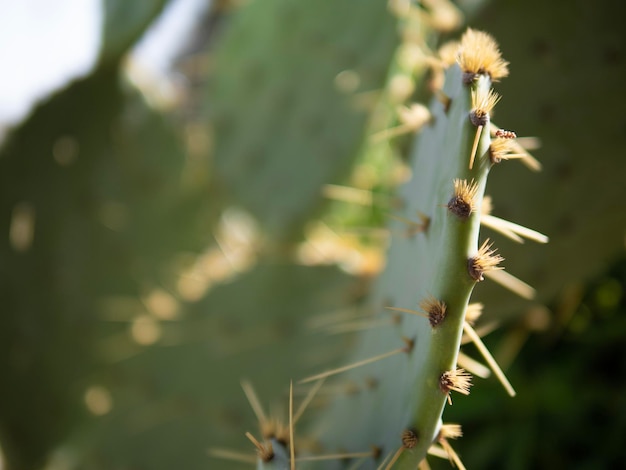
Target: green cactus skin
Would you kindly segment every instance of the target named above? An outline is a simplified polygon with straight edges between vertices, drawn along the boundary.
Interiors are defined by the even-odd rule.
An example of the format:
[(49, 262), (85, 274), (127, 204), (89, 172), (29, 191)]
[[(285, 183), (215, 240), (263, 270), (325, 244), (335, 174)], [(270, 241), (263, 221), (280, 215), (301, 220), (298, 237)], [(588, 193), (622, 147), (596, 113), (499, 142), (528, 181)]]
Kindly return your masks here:
[[(418, 142), (412, 166), (415, 178), (400, 190), (399, 195), (405, 203), (402, 216), (414, 221), (419, 211), (431, 218), (427, 230), (411, 237), (402, 236), (406, 229), (400, 221), (391, 224), (392, 233), (396, 233), (388, 257), (388, 267), (373, 295), (373, 303), (384, 316), (386, 306), (419, 310), (419, 303), (431, 296), (445, 303), (447, 307), (446, 319), (433, 329), (427, 319), (411, 315), (404, 316), (400, 325), (366, 333), (355, 357), (362, 358), (401, 346), (401, 336), (414, 339), (415, 347), (408, 355), (401, 355), (355, 370), (349, 374), (351, 380), (359, 382), (370, 376), (378, 380), (379, 385), (375, 390), (352, 397), (339, 397), (331, 408), (332, 426), (319, 430), (319, 439), (331, 450), (340, 446), (353, 451), (361, 451), (373, 444), (383, 448), (384, 455), (400, 447), (400, 436), (404, 429), (415, 428), (418, 434), (418, 445), (411, 451), (402, 453), (397, 468), (414, 468), (423, 458), (436, 437), (446, 399), (439, 386), (439, 377), (446, 371), (455, 369), (465, 312), (475, 281), (468, 275), (467, 264), (469, 258), (476, 254), (478, 244), (479, 218), (475, 212), (465, 222), (449, 212), (445, 206), (453, 195), (453, 179), (473, 180), (479, 185), (474, 204), (480, 207), (490, 163), (484, 158), (478, 161), (472, 171), (468, 169), (469, 157), (476, 129), (468, 118), (471, 107), (470, 89), (462, 85), (462, 71), (456, 66), (448, 72), (444, 92), (452, 101), (447, 113), (442, 103), (435, 100), (431, 106), (435, 124), (423, 130)], [(477, 154), (483, 156), (491, 143), (488, 132), (482, 132)], [(482, 75), (473, 85), (488, 90), (491, 81)]]
[(290, 461), (289, 450), (287, 449), (280, 443), (275, 439), (271, 439), (272, 447), (274, 455), (270, 462), (264, 462), (260, 459), (257, 466), (257, 470), (290, 470)]
[(103, 65), (113, 65), (118, 62), (120, 57), (137, 41), (150, 25), (155, 18), (159, 16), (170, 0), (152, 0), (130, 3), (123, 0), (105, 0), (103, 4), (104, 12), (104, 21), (102, 46), (100, 52), (99, 63)]
[[(215, 74), (210, 80), (207, 101), (216, 135), (213, 186), (224, 207), (233, 204), (245, 209), (255, 217), (275, 245), (300, 239), (303, 225), (308, 222), (323, 200), (320, 196), (323, 185), (340, 182), (350, 170), (364, 140), (369, 110), (362, 102), (368, 93), (383, 88), (386, 71), (397, 42), (394, 32), (395, 20), (386, 10), (385, 2), (362, 2), (358, 0), (319, 0), (314, 5), (288, 0), (252, 1), (239, 11), (220, 43), (215, 59)], [(339, 75), (349, 78), (343, 85)]]
[[(492, 165), (489, 154), (491, 139), (488, 130), (489, 112), (486, 116), (485, 130), (481, 132), (473, 168), (468, 168), (477, 128), (471, 121), (472, 93), (485, 97), (490, 93), (491, 80), (488, 74), (476, 75), (469, 85), (464, 84), (464, 72), (455, 64), (448, 70), (443, 91), (449, 102), (432, 101), (432, 123), (423, 130), (416, 144), (412, 165), (413, 179), (400, 189), (399, 197), (404, 202), (400, 217), (418, 222), (418, 214), (425, 214), (429, 221), (422, 232), (408, 235), (407, 225), (401, 222), (391, 222), (393, 238), (386, 269), (371, 296), (371, 304), (380, 316), (390, 316), (387, 307), (435, 312), (425, 302), (428, 298), (445, 304), (444, 319), (405, 314), (396, 325), (368, 330), (360, 339), (353, 362), (402, 348), (401, 352), (339, 375), (334, 379), (361, 383), (375, 379), (376, 386), (353, 396), (339, 396), (322, 415), (314, 433), (325, 452), (364, 452), (374, 446), (382, 450), (381, 457), (395, 455), (394, 468), (414, 469), (424, 458), (428, 450), (438, 437), (442, 423), (441, 417), (450, 391), (443, 383), (443, 375), (455, 370), (466, 311), (472, 291), (480, 275), (470, 274), (469, 262), (477, 256), (482, 198), (488, 173)], [(473, 184), (471, 212), (454, 211), (455, 179)], [(365, 468), (376, 468), (382, 461), (370, 459)], [(331, 468), (326, 461), (321, 468)], [(469, 388), (464, 383), (459, 389)]]

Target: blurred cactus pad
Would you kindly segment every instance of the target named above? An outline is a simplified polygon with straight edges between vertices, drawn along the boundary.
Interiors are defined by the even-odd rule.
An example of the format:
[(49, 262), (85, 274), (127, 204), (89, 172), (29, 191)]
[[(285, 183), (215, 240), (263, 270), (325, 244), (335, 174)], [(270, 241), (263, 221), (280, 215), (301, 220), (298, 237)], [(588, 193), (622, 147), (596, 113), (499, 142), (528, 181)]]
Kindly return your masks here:
[[(133, 80), (127, 60), (129, 51), (178, 0), (103, 1), (102, 43), (94, 69), (39, 102), (24, 121), (11, 127), (0, 145), (0, 222), (4, 235), (0, 250), (0, 452), (5, 470), (291, 469), (289, 420), (295, 416), (296, 458), (336, 454), (353, 455), (314, 463), (296, 459), (297, 468), (415, 468), (434, 439), (445, 458), (451, 441), (468, 469), (576, 468), (619, 468), (626, 420), (623, 353), (626, 278), (623, 258), (626, 217), (625, 118), (626, 40), (617, 2), (517, 1), (493, 2), (319, 0), (311, 3), (289, 0), (214, 1), (198, 21), (176, 71), (186, 77), (176, 100), (164, 106), (150, 88)], [(472, 86), (493, 88), (502, 98), (492, 114), (493, 123), (515, 132), (543, 168), (537, 173), (518, 161), (485, 164), (494, 132), (478, 133), (475, 168), (467, 167), (477, 128), (466, 118), (476, 107), (456, 65), (450, 67), (444, 91), (430, 96), (442, 70), (435, 51), (449, 38), (459, 39), (466, 26), (487, 31), (497, 39), (512, 76), (492, 84), (478, 78)], [(452, 379), (447, 390), (433, 384), (430, 374), (456, 370), (459, 343), (468, 340), (464, 322), (469, 293), (476, 283), (461, 268), (488, 237), (507, 271), (534, 287), (533, 295), (518, 298), (487, 277), (471, 298), (484, 304), (484, 316), (474, 325), (519, 393), (510, 399), (494, 378), (475, 378), (470, 397)], [(550, 244), (517, 243), (488, 228), (477, 231), (483, 192), (493, 200), (493, 214), (547, 234)], [(428, 95), (424, 129), (382, 141), (371, 137), (407, 124), (396, 109)], [(465, 179), (476, 204), (466, 224), (448, 214), (456, 189)], [(379, 362), (302, 384), (297, 382), (354, 362), (393, 353)], [(440, 325), (401, 309), (427, 313), (437, 300), (445, 304), (450, 316)], [(445, 422), (462, 423), (464, 438), (438, 421), (445, 406)], [(430, 468), (450, 468), (448, 461), (428, 456)], [(474, 346), (466, 344), (462, 352), (483, 361)], [(432, 156), (455, 156), (454, 164), (444, 165)], [(442, 269), (427, 277), (438, 260), (455, 273)]]

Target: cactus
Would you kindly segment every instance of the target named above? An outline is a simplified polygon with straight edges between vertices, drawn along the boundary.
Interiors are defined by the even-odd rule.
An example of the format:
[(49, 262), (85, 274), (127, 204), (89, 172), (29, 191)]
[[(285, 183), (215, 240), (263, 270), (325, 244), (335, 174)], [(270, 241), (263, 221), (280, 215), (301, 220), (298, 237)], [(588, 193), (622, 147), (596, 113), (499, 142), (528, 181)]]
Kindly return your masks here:
[[(507, 139), (513, 135), (502, 131), (492, 141), (490, 115), (499, 98), (491, 88), (492, 83), (507, 75), (507, 63), (501, 58), (496, 43), (487, 34), (467, 30), (458, 51), (458, 63), (449, 67), (443, 89), (431, 105), (432, 118), (419, 137), (411, 164), (413, 179), (400, 189), (401, 213), (389, 228), (394, 235), (385, 271), (374, 289), (369, 304), (379, 317), (401, 316), (386, 327), (373, 328), (362, 335), (355, 353), (356, 363), (306, 378), (301, 383), (317, 382), (344, 372), (343, 379), (353, 383), (373, 385), (354, 396), (338, 396), (312, 431), (319, 445), (325, 452), (370, 455), (368, 468), (416, 468), (434, 444), (440, 444), (451, 459), (458, 460), (447, 441), (461, 434), (458, 425), (442, 425), (442, 412), (452, 392), (469, 393), (471, 375), (456, 364), (463, 331), (473, 338), (477, 338), (470, 324), (469, 298), (476, 283), (499, 270), (502, 259), (487, 240), (479, 244), (482, 199), (489, 170), (500, 161), (514, 156)], [(283, 456), (278, 463), (264, 455), (273, 468), (289, 468)], [(511, 395), (516, 394), (506, 379), (500, 375), (504, 385)], [(301, 456), (308, 450), (296, 448)]]
[[(160, 0), (133, 7), (134, 14), (126, 17), (123, 41), (116, 42), (110, 37), (124, 12), (121, 2), (107, 12), (108, 26), (101, 61), (88, 77), (78, 80), (37, 106), (27, 120), (9, 134), (0, 151), (0, 222), (5, 238), (0, 246), (3, 312), (0, 329), (1, 373), (7, 385), (0, 390), (0, 444), (6, 469), (35, 469), (44, 464), (50, 452), (86, 418), (81, 396), (83, 391), (76, 381), (94, 367), (94, 330), (105, 325), (97, 316), (97, 300), (103, 293), (136, 291), (139, 287), (130, 272), (139, 268), (146, 277), (154, 279), (158, 266), (181, 246), (183, 234), (170, 229), (162, 214), (171, 210), (178, 218), (181, 211), (177, 178), (183, 161), (183, 152), (170, 127), (135, 94), (125, 94), (120, 85), (118, 66), (125, 52), (158, 14), (164, 2)], [(160, 243), (145, 243), (154, 233), (169, 234), (159, 238)], [(153, 159), (160, 157), (159, 166)]]
[[(516, 79), (502, 82), (502, 94), (507, 97), (507, 105), (500, 108), (494, 120), (498, 125), (502, 122), (526, 136), (538, 136), (542, 145), (536, 155), (543, 155), (541, 173), (517, 172), (513, 165), (502, 167), (502, 177), (490, 180), (487, 191), (494, 199), (494, 213), (536, 228), (550, 235), (550, 247), (526, 244), (522, 246), (504, 239), (500, 246), (514, 274), (538, 289), (536, 301), (547, 302), (563, 292), (565, 287), (582, 282), (602, 270), (615, 255), (623, 252), (626, 214), (619, 202), (626, 198), (623, 176), (626, 172), (626, 161), (622, 156), (623, 143), (622, 108), (616, 104), (625, 101), (621, 84), (626, 71), (620, 35), (620, 20), (615, 14), (616, 2), (601, 2), (573, 10), (568, 2), (533, 1), (492, 2), (474, 19), (477, 27), (488, 27), (506, 49)], [(499, 315), (511, 315), (530, 305), (527, 300), (511, 298), (499, 287), (486, 286), (476, 297), (494, 306), (490, 311)], [(603, 182), (591, 194), (579, 190), (595, 181)], [(590, 139), (590, 135), (602, 135), (600, 143)], [(534, 90), (531, 101), (527, 99), (527, 89)], [(580, 95), (580, 89), (595, 91)], [(520, 196), (526, 203), (520, 205)]]
[[(108, 12), (125, 14), (124, 36), (105, 44), (98, 71), (39, 108), (2, 152), (4, 232), (8, 232), (11, 219), (37, 211), (35, 245), (3, 246), (4, 305), (9, 313), (3, 319), (4, 375), (12, 386), (2, 389), (1, 440), (11, 469), (36, 467), (70, 431), (56, 455), (68, 468), (205, 468), (220, 465), (205, 458), (206, 445), (242, 442), (241, 423), (251, 414), (236, 386), (241, 375), (251, 378), (262, 398), (274, 396), (287, 375), (297, 379), (318, 371), (344, 346), (337, 336), (328, 341), (306, 334), (301, 317), (354, 302), (354, 283), (336, 269), (274, 264), (277, 259), (267, 255), (248, 273), (229, 272), (235, 279), (220, 279), (196, 304), (178, 296), (176, 281), (182, 248), (185, 262), (208, 243), (216, 219), (199, 209), (197, 195), (250, 210), (275, 248), (300, 237), (303, 225), (321, 205), (321, 185), (339, 180), (349, 169), (363, 140), (367, 111), (352, 109), (375, 95), (394, 45), (393, 20), (384, 14), (382, 2), (291, 2), (275, 0), (249, 3), (221, 41), (208, 102), (216, 117), (216, 149), (212, 188), (196, 187), (190, 201), (176, 179), (185, 159), (166, 121), (118, 87), (117, 62), (150, 20), (123, 13), (122, 2), (107, 2)], [(438, 426), (434, 417), (445, 405), (446, 395), (435, 390), (411, 397), (436, 357), (453, 371), (459, 335), (463, 308), (474, 282), (459, 277), (462, 289), (443, 299), (454, 286), (446, 271), (429, 277), (435, 264), (422, 254), (445, 255), (451, 271), (459, 271), (446, 244), (454, 237), (457, 253), (482, 250), (487, 256), (493, 248), (476, 240), (476, 211), (454, 231), (455, 218), (447, 211), (464, 208), (463, 195), (471, 194), (477, 211), (484, 187), (484, 151), (490, 142), (486, 131), (480, 132), (474, 164), (469, 168), (476, 129), (459, 118), (471, 108), (471, 93), (458, 84), (459, 70), (450, 71), (446, 91), (464, 91), (445, 114), (445, 103), (434, 102), (434, 119), (420, 140), (413, 164), (415, 178), (399, 194), (406, 203), (391, 226), (394, 235), (388, 270), (370, 301), (379, 310), (377, 320), (363, 319), (362, 324), (387, 323), (360, 338), (354, 361), (386, 357), (347, 373), (346, 384), (360, 391), (356, 396), (338, 398), (329, 411), (309, 412), (294, 425), (298, 436), (316, 416), (317, 448), (297, 439), (298, 468), (309, 466), (303, 458), (345, 452), (344, 459), (384, 468), (397, 453), (396, 468), (417, 462)], [(554, 178), (564, 166), (557, 160), (544, 176), (522, 171), (513, 163), (497, 171), (517, 173), (511, 178), (495, 178), (489, 185), (498, 215), (507, 212), (517, 220), (544, 228), (559, 218), (534, 209), (533, 199), (521, 204), (518, 194), (538, 180), (548, 189), (560, 180), (578, 199), (577, 225), (624, 187), (604, 184), (590, 207), (578, 179)], [(181, 312), (175, 321), (152, 318), (144, 305), (146, 288), (171, 291)], [(529, 281), (545, 251), (525, 245), (512, 263), (512, 249), (497, 241), (511, 269)], [(162, 343), (141, 347), (129, 340), (129, 325), (148, 316), (162, 331)], [(272, 438), (273, 460), (257, 464), (262, 468), (290, 468), (293, 462), (284, 439)], [(563, 279), (565, 250), (549, 250), (553, 259), (541, 292), (547, 292)], [(108, 413), (85, 420), (85, 398), (110, 393), (113, 407)], [(505, 113), (512, 101), (526, 96), (527, 91), (510, 93), (496, 123), (516, 123), (517, 130), (545, 132)], [(97, 355), (106, 338), (123, 338), (113, 352), (129, 352), (132, 358), (118, 363)], [(500, 311), (515, 304), (494, 289), (481, 285), (477, 293)], [(579, 277), (600, 249), (614, 250), (618, 239), (611, 244), (595, 243), (570, 276)], [(504, 39), (522, 23), (500, 20), (487, 26)], [(624, 212), (609, 211), (593, 228), (621, 224)], [(458, 427), (444, 426), (438, 434), (443, 445), (458, 434)], [(125, 317), (129, 323), (101, 322), (102, 309)], [(165, 2), (157, 0), (135, 8), (153, 16)], [(72, 166), (73, 142), (66, 135), (75, 134), (80, 144), (79, 166)], [(530, 38), (516, 30), (506, 52)], [(584, 242), (588, 232), (573, 231), (571, 244)], [(376, 433), (363, 423), (379, 416), (381, 425)], [(100, 132), (122, 122), (129, 126), (110, 135)], [(119, 21), (111, 20), (105, 35), (111, 38)], [(276, 18), (281, 15), (290, 27), (276, 29)], [(423, 417), (424, 403), (433, 404), (432, 416)], [(496, 269), (496, 253), (482, 262)], [(349, 22), (337, 11), (358, 12)], [(597, 158), (584, 165), (597, 169), (603, 160)], [(610, 95), (619, 86), (596, 87)], [(517, 76), (505, 85), (528, 84)], [(412, 314), (429, 310), (431, 321)], [(460, 202), (449, 204), (456, 186)], [(314, 60), (322, 44), (325, 60)], [(267, 443), (259, 442), (261, 451), (269, 458)], [(507, 149), (508, 144), (498, 141), (493, 150)], [(58, 166), (46, 157), (52, 147)], [(38, 400), (37, 390), (45, 390), (46, 402)], [(367, 407), (373, 415), (355, 420)], [(380, 448), (371, 450), (368, 443), (376, 440)], [(245, 37), (255, 37), (250, 51)], [(78, 336), (74, 320), (84, 327)], [(307, 121), (312, 127), (291, 125)], [(426, 8), (445, 2), (429, 1)], [(520, 190), (511, 192), (511, 180)]]
[(213, 187), (224, 207), (233, 204), (245, 209), (257, 219), (274, 245), (301, 239), (303, 226), (320, 207), (322, 185), (342, 180), (349, 171), (364, 139), (371, 93), (380, 88), (397, 40), (393, 32), (394, 18), (386, 12), (384, 2), (363, 2), (352, 0), (323, 0), (315, 3), (315, 8), (287, 0), (250, 2), (237, 16), (223, 39), (215, 58), (217, 72), (210, 82), (207, 100), (216, 134)]
[(133, 46), (150, 25), (154, 19), (158, 17), (170, 0), (151, 0), (139, 3), (129, 4), (122, 0), (107, 0), (103, 1), (104, 19), (102, 44), (99, 56), (100, 65), (116, 66), (121, 56)]
[[(573, 469), (598, 468), (621, 468), (623, 457), (623, 447), (618, 436), (623, 436), (626, 403), (624, 374), (616, 372), (626, 370), (626, 357), (623, 353), (624, 333), (626, 326), (626, 258), (622, 258), (618, 263), (587, 286), (579, 304), (567, 301), (572, 311), (568, 322), (562, 317), (552, 323), (543, 334), (533, 336), (507, 373), (518, 387), (518, 399), (507, 401), (489, 382), (471, 399), (453, 406), (454, 417), (463, 423), (468, 436), (457, 443), (468, 469), (549, 469), (554, 467)], [(512, 333), (508, 328), (494, 334), (500, 342)], [(599, 420), (598, 415), (608, 418)]]
[[(104, 297), (120, 294), (140, 293), (145, 286), (159, 284), (159, 272), (183, 246), (194, 247), (189, 241), (190, 230), (175, 231), (173, 222), (189, 212), (181, 200), (177, 177), (182, 166), (183, 153), (166, 123), (146, 107), (138, 95), (128, 96), (121, 91), (115, 71), (99, 71), (77, 82), (36, 109), (32, 117), (11, 135), (1, 154), (2, 188), (0, 212), (4, 233), (10, 233), (20, 217), (31, 225), (31, 236), (13, 236), (2, 245), (2, 296), (4, 308), (11, 313), (3, 316), (0, 336), (3, 356), (11, 359), (1, 363), (3, 377), (12, 384), (0, 391), (0, 433), (9, 469), (35, 468), (44, 461), (48, 452), (85, 419), (80, 382), (100, 363), (95, 354), (98, 332), (107, 331), (111, 325), (100, 317), (100, 304)], [(132, 277), (131, 272), (141, 272), (143, 287)], [(86, 120), (94, 108), (100, 110), (98, 115)]]

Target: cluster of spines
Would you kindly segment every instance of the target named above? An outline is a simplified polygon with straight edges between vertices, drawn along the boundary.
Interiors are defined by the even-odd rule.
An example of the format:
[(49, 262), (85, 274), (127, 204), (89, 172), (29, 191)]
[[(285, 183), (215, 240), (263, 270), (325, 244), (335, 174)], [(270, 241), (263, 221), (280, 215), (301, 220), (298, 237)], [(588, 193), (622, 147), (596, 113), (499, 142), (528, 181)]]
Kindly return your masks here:
[[(522, 158), (533, 161), (529, 154), (515, 144), (516, 134), (512, 131), (499, 129), (490, 122), (490, 115), (499, 97), (492, 89), (471, 88), (471, 109), (467, 118), (477, 128), (469, 159), (470, 171), (478, 158), (480, 165), (493, 165), (511, 158)], [(481, 76), (488, 76), (491, 83), (508, 75), (507, 63), (501, 58), (496, 42), (484, 33), (468, 30), (457, 49), (456, 59), (462, 71), (463, 83), (469, 87)], [(479, 205), (478, 196), (480, 189), (478, 182), (459, 178), (454, 180), (452, 196), (446, 205), (448, 212), (463, 223), (478, 212), (481, 222), (486, 215)], [(485, 276), (501, 270), (500, 262), (504, 259), (492, 249), (493, 244), (487, 239), (466, 262), (468, 278), (475, 282), (483, 281)], [(481, 307), (471, 303), (463, 313), (462, 326), (465, 335), (473, 342), (511, 396), (515, 392), (471, 325), (480, 313)], [(318, 392), (325, 378), (399, 354), (410, 354), (414, 347), (414, 340), (402, 337), (404, 345), (367, 359), (303, 379), (300, 383), (314, 382), (313, 394)], [(429, 296), (419, 303), (419, 310), (389, 306), (385, 308), (395, 312), (414, 314), (425, 317), (434, 331), (445, 322), (449, 311), (445, 300)], [(472, 367), (468, 367), (441, 371), (437, 382), (440, 391), (451, 405), (450, 392), (454, 391), (465, 395), (469, 394), (472, 375), (466, 370)], [(447, 440), (461, 437), (460, 425), (441, 425), (429, 453), (437, 454), (436, 443), (457, 467), (464, 468)], [(413, 449), (420, 440), (419, 430), (411, 427), (401, 433), (401, 444), (398, 450), (387, 455), (378, 468), (391, 469), (406, 449)], [(343, 459), (355, 457), (380, 459), (382, 449), (375, 445), (371, 451), (354, 454), (341, 454), (304, 458), (299, 460)], [(248, 438), (255, 444), (260, 460), (269, 461), (274, 457), (271, 442), (277, 435), (265, 435), (266, 443), (261, 443), (248, 434)], [(290, 424), (287, 428), (290, 439), (277, 441), (290, 450), (290, 464), (293, 469), (295, 465), (293, 438), (293, 396), (291, 392), (290, 397)], [(478, 145), (484, 128), (494, 136), (485, 155), (477, 155)], [(519, 226), (517, 231), (512, 228), (513, 223), (505, 228), (518, 237), (523, 232), (536, 234), (535, 241), (547, 242), (546, 236)], [(431, 218), (420, 214), (421, 223), (417, 232), (426, 232)]]

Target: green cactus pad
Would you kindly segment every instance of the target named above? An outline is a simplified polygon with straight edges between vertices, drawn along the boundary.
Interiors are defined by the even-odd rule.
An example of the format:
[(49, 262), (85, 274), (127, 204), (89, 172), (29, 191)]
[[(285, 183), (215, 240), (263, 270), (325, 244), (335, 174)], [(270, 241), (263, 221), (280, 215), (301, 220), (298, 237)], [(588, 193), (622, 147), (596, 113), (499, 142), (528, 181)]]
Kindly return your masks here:
[[(137, 347), (127, 333), (127, 325), (121, 324), (100, 339), (100, 347), (109, 344), (110, 360), (106, 367), (82, 380), (85, 388), (95, 384), (110, 391), (113, 406), (108, 414), (94, 418), (90, 424), (78, 429), (61, 451), (76, 458), (75, 468), (106, 469), (124, 468), (129, 465), (164, 470), (181, 466), (188, 470), (251, 468), (245, 465), (208, 456), (208, 448), (238, 449), (243, 455), (254, 456), (254, 447), (243, 435), (247, 430), (260, 439), (257, 421), (240, 385), (242, 378), (251, 382), (267, 414), (272, 409), (287, 423), (285, 383), (304, 369), (310, 373), (337, 356), (344, 349), (343, 338), (313, 334), (302, 321), (303, 317), (332, 312), (350, 306), (355, 300), (345, 296), (345, 291), (355, 287), (354, 280), (333, 267), (307, 267), (288, 264), (262, 263), (232, 282), (215, 286), (205, 298), (185, 309), (180, 319), (162, 323), (162, 341), (150, 347)], [(123, 351), (131, 352), (122, 360), (113, 361)], [(276, 406), (267, 407), (274, 398)]]
[(322, 185), (339, 181), (347, 175), (363, 141), (369, 108), (374, 102), (371, 93), (382, 87), (396, 39), (393, 30), (396, 21), (386, 10), (385, 2), (363, 2), (352, 0), (324, 0), (306, 4), (284, 0), (252, 1), (239, 12), (221, 42), (214, 63), (215, 75), (211, 80), (207, 101), (214, 123), (216, 139), (214, 183), (224, 205), (233, 204), (243, 207), (257, 218), (270, 237), (277, 241), (299, 239), (303, 225), (320, 206)]
[(137, 41), (152, 22), (161, 12), (169, 0), (146, 0), (139, 2), (129, 2), (122, 0), (104, 0), (103, 4), (104, 12), (104, 24), (102, 36), (102, 44), (100, 54), (100, 64), (114, 64)]
[[(0, 437), (8, 468), (13, 470), (38, 468), (46, 459), (46, 455), (84, 416), (79, 380), (98, 363), (93, 354), (96, 331), (108, 325), (97, 316), (97, 303), (105, 295), (138, 295), (145, 285), (159, 284), (164, 269), (179, 250), (198, 249), (207, 242), (204, 234), (201, 245), (193, 233), (194, 215), (183, 203), (179, 179), (185, 155), (174, 134), (162, 117), (150, 110), (136, 93), (126, 93), (121, 90), (117, 70), (100, 69), (90, 76), (73, 84), (35, 109), (31, 117), (9, 135), (0, 155), (0, 220), (5, 234), (14, 233), (0, 245), (3, 310), (0, 330), (1, 374), (9, 385), (0, 390)], [(31, 235), (14, 231), (19, 223), (31, 224)]]
[[(486, 97), (491, 85), (487, 75), (479, 75), (470, 86), (464, 85), (460, 68), (455, 65), (448, 71), (444, 93), (451, 101), (445, 104), (434, 99), (431, 108), (434, 120), (419, 135), (411, 165), (413, 179), (400, 189), (399, 197), (403, 202), (401, 218), (419, 222), (418, 214), (425, 214), (430, 220), (422, 232), (412, 234), (409, 226), (401, 222), (391, 223), (392, 240), (385, 271), (374, 290), (370, 305), (384, 318), (398, 313), (384, 310), (388, 307), (418, 311), (426, 309), (433, 314), (428, 318), (405, 313), (395, 324), (370, 330), (360, 338), (354, 361), (397, 350), (410, 340), (405, 351), (337, 376), (336, 381), (348, 380), (358, 383), (374, 380), (376, 387), (353, 396), (339, 396), (325, 414), (314, 434), (328, 452), (364, 452), (374, 445), (390, 458), (403, 445), (402, 434), (408, 443), (393, 468), (413, 468), (423, 459), (440, 431), (442, 413), (447, 397), (447, 371), (454, 371), (469, 297), (480, 275), (472, 277), (468, 269), (469, 260), (476, 256), (478, 248), (479, 214), (486, 177), (491, 165), (487, 152), (491, 141), (488, 130), (481, 132), (473, 168), (469, 169), (470, 155), (477, 129), (470, 121), (471, 89), (477, 89)], [(463, 204), (454, 200), (456, 185), (466, 201), (471, 193), (471, 210), (456, 210)], [(370, 459), (362, 468), (377, 468), (381, 462)], [(468, 185), (455, 184), (454, 180), (464, 180)]]

